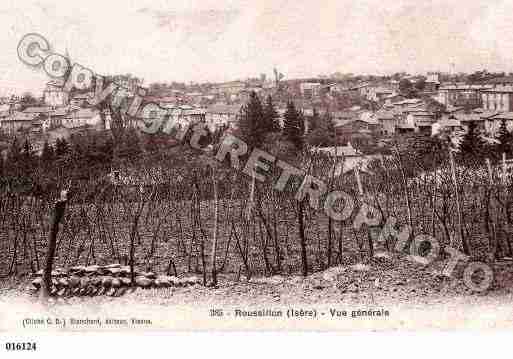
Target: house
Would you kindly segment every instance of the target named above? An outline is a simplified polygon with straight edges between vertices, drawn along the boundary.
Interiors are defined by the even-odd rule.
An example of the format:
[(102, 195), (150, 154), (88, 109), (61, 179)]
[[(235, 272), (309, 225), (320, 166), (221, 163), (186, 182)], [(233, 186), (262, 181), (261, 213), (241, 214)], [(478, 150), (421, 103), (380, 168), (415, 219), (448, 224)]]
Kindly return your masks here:
[(449, 114), (463, 113), (465, 110), (465, 108), (461, 106), (446, 105), (444, 113)]
[(497, 134), (498, 131), (503, 121), (505, 122), (507, 128), (509, 132), (513, 131), (513, 112), (502, 112), (504, 113), (499, 113), (491, 116), (485, 119), (485, 127), (486, 133), (493, 135)]
[(431, 135), (436, 135), (443, 131), (452, 132), (466, 132), (471, 122), (475, 125), (477, 130), (481, 132), (485, 132), (485, 117), (483, 117), (478, 113), (473, 112), (469, 113), (444, 113), (440, 119), (437, 122), (433, 123)]
[(69, 93), (63, 90), (64, 85), (63, 81), (52, 81), (48, 82), (43, 92), (43, 100), (45, 104), (51, 107), (56, 107), (67, 106), (69, 102)]
[(382, 134), (382, 128), (381, 124), (377, 119), (374, 113), (367, 111), (360, 113), (359, 118), (361, 120), (367, 123), (368, 127), (368, 129), (371, 133), (373, 135), (377, 135)]
[(481, 96), (482, 101), (483, 109), (493, 111), (498, 111), (509, 112), (513, 111), (513, 85), (501, 85), (495, 87), (486, 89), (482, 91)]
[(59, 107), (46, 114), (46, 115), (47, 116), (43, 117), (42, 127), (42, 131), (44, 132), (60, 126), (62, 125), (63, 120), (68, 113), (72, 108), (68, 107)]
[(406, 99), (388, 104), (385, 105), (386, 108), (397, 108), (402, 109), (408, 107), (416, 107), (420, 106), (424, 104), (424, 102), (422, 99), (414, 98), (412, 99)]
[(28, 107), (23, 110), (23, 113), (30, 114), (42, 115), (46, 115), (51, 112), (53, 111), (53, 107), (49, 106), (31, 106), (33, 107)]
[(350, 120), (354, 120), (358, 118), (360, 114), (361, 111), (352, 111), (348, 110), (346, 111), (336, 111), (332, 113), (331, 113), (335, 126), (340, 125), (346, 123)]
[(331, 83), (333, 84), (328, 84), (327, 87), (330, 93), (334, 94), (338, 94), (347, 92), (349, 91), (349, 87), (343, 85), (338, 83)]
[(400, 88), (399, 83), (400, 85), (400, 81), (395, 79), (391, 79), (388, 84), (389, 88), (396, 92), (399, 92)]
[(455, 114), (456, 117), (461, 120), (463, 124), (468, 124), (468, 122), (473, 121), (475, 124), (477, 129), (482, 132), (489, 132), (490, 127), (490, 123), (487, 123), (487, 119), (499, 113), (497, 111), (493, 111), (487, 110), (480, 108), (478, 108), (469, 113), (464, 112), (462, 113)]
[(453, 117), (448, 117), (450, 118), (443, 118), (439, 120), (432, 125), (432, 131), (431, 135), (433, 136), (441, 133), (442, 132), (447, 132), (452, 133), (462, 131), (464, 130), (464, 128), (460, 121)]
[(383, 87), (370, 87), (367, 95), (367, 99), (372, 101), (377, 102), (385, 101), (386, 98), (395, 95), (395, 93), (393, 90)]
[(412, 133), (416, 132), (416, 128), (414, 124), (413, 123), (401, 122), (396, 125), (396, 132), (400, 134)]
[(398, 120), (396, 115), (393, 111), (381, 110), (380, 110), (375, 113), (375, 117), (377, 121), (381, 124), (382, 132), (383, 134), (390, 135), (394, 134), (396, 129), (396, 125), (398, 124)]
[(368, 83), (363, 83), (348, 89), (351, 91), (356, 92), (362, 97), (367, 97), (371, 87), (372, 86)]
[(467, 130), (470, 122), (474, 123), (475, 126), (478, 131), (486, 131), (486, 118), (490, 116), (485, 113), (481, 113), (472, 112), (468, 113), (456, 113), (451, 116), (459, 121), (465, 131)]
[(437, 92), (440, 87), (440, 77), (439, 73), (433, 72), (431, 72), (427, 74), (427, 78), (425, 82), (424, 92)]
[(240, 81), (233, 81), (231, 82), (223, 83), (218, 85), (215, 89), (215, 92), (220, 95), (230, 96), (233, 95), (237, 95), (245, 89), (246, 87), (245, 83)]
[(0, 111), (0, 122), (4, 119), (9, 117), (11, 113), (11, 111), (10, 110), (6, 110), (4, 111)]
[[(405, 124), (413, 125), (414, 131), (415, 132), (426, 134), (432, 134), (432, 125), (437, 121), (433, 112), (422, 110), (417, 110), (415, 111), (411, 111), (406, 117)], [(404, 128), (408, 129), (411, 127), (406, 127)]]
[(175, 107), (167, 110), (167, 114), (170, 121), (172, 121), (174, 126), (178, 125), (179, 128), (185, 128), (199, 122), (205, 122), (206, 116), (206, 110), (201, 108), (192, 108), (194, 107), (184, 105), (184, 106)]
[(234, 105), (216, 104), (210, 106), (206, 109), (205, 116), (205, 121), (209, 129), (214, 129), (226, 126), (232, 128), (237, 127), (239, 118), (240, 118), (241, 105)]
[(513, 76), (501, 76), (503, 77), (499, 77), (493, 78), (487, 81), (487, 85), (488, 84), (495, 86), (504, 86), (513, 85)]
[(146, 96), (143, 100), (147, 103), (153, 103), (158, 105), (163, 108), (175, 108), (179, 99), (175, 96)]
[(89, 101), (94, 97), (94, 93), (76, 93), (70, 98), (69, 103), (70, 105), (80, 107), (84, 107), (89, 105)]
[(425, 104), (423, 100), (419, 99), (405, 99), (397, 102), (387, 103), (384, 104), (382, 109), (384, 110), (393, 112), (396, 116), (406, 116), (410, 111), (414, 111), (420, 109), (425, 109)]
[(17, 112), (10, 112), (6, 117), (2, 118), (1, 125), (2, 132), (10, 135), (14, 135), (20, 131), (26, 130), (30, 130), (33, 126), (33, 122), (40, 116), (36, 113), (28, 113), (16, 111)]
[(369, 163), (380, 156), (373, 155), (364, 155), (359, 151), (353, 147), (350, 142), (344, 146), (338, 146), (315, 148), (311, 149), (311, 153), (322, 153), (340, 159), (336, 164), (334, 174), (336, 176), (347, 175), (356, 170), (357, 168), (360, 173), (371, 174), (368, 168)]
[(461, 106), (468, 105), (479, 107), (482, 103), (482, 98), (481, 93), (486, 90), (490, 89), (494, 86), (488, 85), (479, 85), (457, 84), (447, 84), (441, 86), (435, 99), (442, 104), (446, 106), (451, 105), (457, 105)]
[(362, 153), (357, 150), (349, 143), (347, 145), (343, 146), (318, 147), (315, 147), (310, 150), (313, 153), (320, 153), (328, 155), (332, 157), (339, 157), (343, 158), (354, 157), (361, 157)]
[(363, 120), (359, 119), (353, 119), (343, 122), (340, 121), (335, 124), (335, 132), (338, 142), (341, 144), (347, 145), (349, 142), (354, 143), (358, 145), (369, 145), (373, 140), (372, 132), (369, 128), (369, 123)]
[[(420, 99), (405, 99), (400, 101), (391, 103), (385, 103), (382, 109), (378, 111), (379, 115), (384, 117), (383, 121), (380, 121), (383, 127), (383, 133), (390, 134), (412, 130), (414, 130), (415, 127), (412, 121), (413, 127), (405, 125), (408, 114), (415, 112), (421, 112), (426, 111), (426, 105), (424, 101)], [(385, 121), (387, 124), (385, 127)]]
[(468, 131), (468, 127), (471, 122), (475, 125), (477, 130), (483, 132), (486, 130), (485, 119), (497, 113), (491, 113), (482, 109), (476, 109), (471, 112), (464, 112), (461, 108), (451, 107), (453, 108), (448, 107), (437, 122), (433, 124), (432, 131), (432, 136), (444, 130), (450, 132)]
[(98, 110), (90, 108), (79, 108), (69, 112), (63, 117), (62, 121), (62, 125), (67, 128), (77, 128), (82, 127), (87, 125), (90, 126), (105, 128), (105, 126)]
[(395, 102), (400, 102), (405, 100), (406, 98), (403, 96), (394, 92), (393, 93), (386, 96), (383, 99), (385, 103), (385, 104), (390, 105)]
[(301, 95), (304, 97), (310, 98), (315, 97), (319, 95), (321, 90), (321, 83), (315, 82), (301, 82), (299, 86)]

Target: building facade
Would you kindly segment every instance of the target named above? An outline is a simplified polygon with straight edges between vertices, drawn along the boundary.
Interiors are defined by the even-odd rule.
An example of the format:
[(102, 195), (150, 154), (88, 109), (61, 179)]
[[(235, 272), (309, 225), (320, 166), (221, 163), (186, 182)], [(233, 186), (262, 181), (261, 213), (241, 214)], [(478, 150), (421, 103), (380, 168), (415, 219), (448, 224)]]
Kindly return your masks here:
[(503, 112), (513, 112), (513, 85), (507, 85), (505, 86), (498, 86), (493, 88), (487, 89), (482, 91), (481, 96), (483, 108), (485, 110)]

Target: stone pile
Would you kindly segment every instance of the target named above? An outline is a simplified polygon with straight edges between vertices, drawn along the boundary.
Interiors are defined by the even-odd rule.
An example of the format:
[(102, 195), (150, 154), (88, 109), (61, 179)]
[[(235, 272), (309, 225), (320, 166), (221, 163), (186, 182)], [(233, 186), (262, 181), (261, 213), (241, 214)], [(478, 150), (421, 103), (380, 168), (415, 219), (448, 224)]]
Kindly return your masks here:
[[(102, 266), (95, 265), (87, 266), (76, 266), (65, 270), (58, 268), (52, 271), (52, 295), (63, 296), (93, 296), (97, 295), (120, 296), (124, 294), (132, 287), (130, 267), (117, 264)], [(143, 289), (154, 288), (183, 287), (202, 283), (198, 277), (179, 278), (174, 276), (158, 275), (152, 272), (145, 272), (134, 268), (135, 276), (135, 286)], [(41, 270), (35, 274), (35, 278), (32, 282), (33, 289), (37, 291), (41, 288), (43, 271)]]

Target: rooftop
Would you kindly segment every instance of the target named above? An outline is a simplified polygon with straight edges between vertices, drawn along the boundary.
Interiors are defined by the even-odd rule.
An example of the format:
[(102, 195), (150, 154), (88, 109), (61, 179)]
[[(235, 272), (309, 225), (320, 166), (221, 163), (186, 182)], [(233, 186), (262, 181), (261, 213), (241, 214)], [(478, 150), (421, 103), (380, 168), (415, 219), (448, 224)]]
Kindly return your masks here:
[(322, 153), (337, 157), (350, 157), (361, 156), (361, 153), (356, 150), (351, 144), (346, 145), (348, 146), (339, 146), (323, 147), (313, 148), (312, 147), (311, 152), (316, 153)]
[(397, 102), (391, 104), (394, 105), (400, 105), (398, 106), (405, 105), (418, 104), (422, 102), (424, 102), (420, 99), (407, 99)]
[(359, 119), (369, 124), (379, 124), (379, 123), (376, 118), (374, 113), (368, 112), (364, 112), (360, 115)]
[(483, 120), (484, 117), (483, 116), (476, 113), (468, 113), (470, 114), (464, 113), (457, 113), (459, 114), (454, 114), (449, 118), (452, 118), (462, 122), (479, 121)]
[(227, 114), (236, 114), (240, 113), (241, 105), (233, 105), (219, 104), (215, 104), (210, 106), (206, 109), (207, 114), (208, 113)]
[(52, 108), (49, 106), (36, 106), (32, 107), (28, 107), (24, 110), (22, 111), (25, 113), (32, 113), (36, 114), (43, 113), (48, 113), (52, 111)]
[(450, 119), (443, 119), (437, 122), (441, 127), (457, 127), (461, 126), (461, 122), (459, 120), (452, 118), (448, 118)]
[(38, 114), (36, 113), (29, 113), (19, 112), (15, 112), (9, 117), (4, 120), (5, 121), (32, 121), (38, 117)]
[(420, 111), (412, 111), (411, 115), (413, 116), (424, 117), (432, 117), (435, 115), (431, 112), (423, 110), (418, 110)]
[(375, 92), (378, 93), (388, 94), (392, 94), (394, 91), (390, 89), (382, 87), (379, 87), (375, 89)]
[(513, 83), (513, 76), (502, 76), (504, 77), (500, 77), (489, 80), (489, 81), (487, 82), (496, 84), (499, 83)]
[(513, 120), (513, 112), (506, 112), (502, 113), (499, 113), (490, 117), (489, 118), (489, 119), (496, 120)]
[(483, 90), (483, 92), (498, 93), (513, 93), (513, 85), (502, 85)]
[(493, 86), (491, 85), (480, 85), (460, 84), (451, 84), (447, 85), (442, 85), (439, 90), (483, 90), (493, 88)]
[(92, 118), (99, 114), (99, 111), (96, 110), (91, 108), (80, 108), (76, 110), (69, 113), (66, 117), (67, 118)]
[(68, 113), (69, 109), (70, 108), (64, 107), (59, 107), (48, 113), (52, 116), (64, 116)]
[(376, 112), (376, 118), (379, 120), (390, 120), (395, 118), (395, 114), (392, 111), (380, 110)]

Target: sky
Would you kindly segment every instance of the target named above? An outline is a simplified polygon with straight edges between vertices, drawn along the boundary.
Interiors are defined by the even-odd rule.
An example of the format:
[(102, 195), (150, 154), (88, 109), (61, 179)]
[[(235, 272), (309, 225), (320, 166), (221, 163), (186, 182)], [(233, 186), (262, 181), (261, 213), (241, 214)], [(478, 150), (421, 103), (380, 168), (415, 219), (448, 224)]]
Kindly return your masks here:
[(19, 41), (27, 33), (40, 33), (50, 42), (54, 51), (63, 54), (67, 51), (72, 60), (101, 74), (131, 73), (144, 79), (146, 85), (152, 82), (218, 82), (259, 76), (260, 72), (271, 76), (274, 66), (288, 78), (310, 77), (337, 72), (367, 74), (386, 74), (401, 71), (412, 73), (425, 73), (429, 71), (468, 72), (484, 69), (491, 71), (513, 71), (513, 24), (510, 20), (513, 4), (510, 0), (392, 0), (316, 0), (203, 0), (199, 1), (165, 0), (65, 0), (3, 0), (0, 9), (0, 42), (4, 47), (0, 54), (0, 95), (30, 91), (39, 94), (49, 79), (40, 69), (32, 69), (18, 60), (16, 50)]

